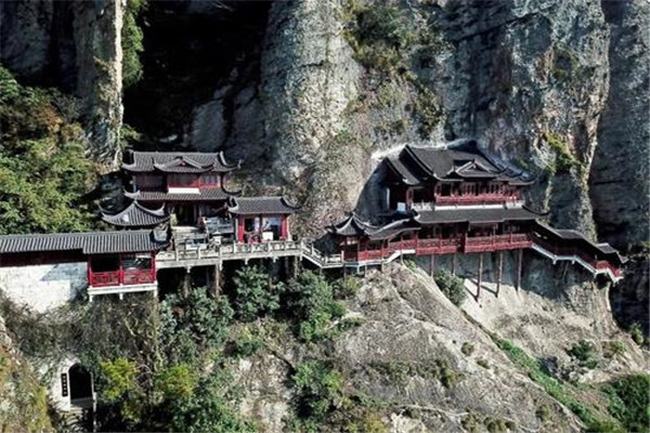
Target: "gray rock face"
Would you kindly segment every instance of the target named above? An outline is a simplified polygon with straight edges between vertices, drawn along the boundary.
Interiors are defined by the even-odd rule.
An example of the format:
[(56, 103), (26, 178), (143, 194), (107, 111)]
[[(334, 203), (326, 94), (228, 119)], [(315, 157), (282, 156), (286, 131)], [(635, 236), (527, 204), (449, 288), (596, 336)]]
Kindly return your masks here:
[(308, 168), (320, 159), (323, 143), (338, 133), (344, 126), (343, 113), (348, 103), (355, 98), (359, 70), (352, 58), (352, 51), (342, 36), (343, 24), (339, 18), (341, 11), (340, 2), (333, 0), (321, 1), (308, 0), (289, 2), (275, 2), (271, 8), (262, 60), (262, 100), (264, 111), (266, 143), (272, 148), (273, 165), (276, 174), (289, 183), (304, 177)]
[(650, 145), (650, 129), (648, 122), (650, 115), (650, 87), (648, 72), (650, 61), (650, 35), (648, 31), (650, 24), (650, 5), (646, 2), (622, 1), (604, 1), (603, 6), (611, 32), (611, 40), (609, 49), (610, 65), (610, 90), (605, 108), (598, 126), (598, 143), (590, 180), (591, 197), (594, 205), (594, 216), (599, 234), (605, 240), (621, 248), (628, 248), (649, 239), (648, 225), (649, 197), (648, 180), (650, 173), (648, 162), (648, 153)]
[[(434, 72), (438, 79), (433, 82), (448, 114), (447, 135), (451, 137), (475, 136), (507, 159), (525, 162), (529, 169), (541, 175), (540, 190), (533, 193), (535, 201), (550, 204), (553, 220), (559, 227), (577, 226), (588, 231), (592, 229), (591, 208), (585, 185), (596, 144), (596, 126), (608, 90), (607, 69), (608, 61), (607, 54), (608, 32), (599, 3), (587, 1), (555, 1), (529, 2), (516, 0), (508, 2), (473, 2), (449, 4), (436, 12), (437, 22), (443, 35), (454, 47), (454, 55), (442, 69)], [(553, 149), (544, 135), (553, 135), (560, 139), (563, 150), (577, 162), (570, 170), (561, 170), (557, 165), (557, 149)]]
[(114, 168), (120, 157), (119, 144), (119, 133), (122, 122), (122, 56), (121, 37), (123, 6), (123, 0), (108, 0), (104, 1), (82, 2), (33, 1), (23, 2), (1, 2), (0, 7), (1, 31), (0, 56), (2, 63), (27, 83), (58, 87), (81, 97), (83, 101), (85, 122), (90, 142), (89, 153), (106, 172)]

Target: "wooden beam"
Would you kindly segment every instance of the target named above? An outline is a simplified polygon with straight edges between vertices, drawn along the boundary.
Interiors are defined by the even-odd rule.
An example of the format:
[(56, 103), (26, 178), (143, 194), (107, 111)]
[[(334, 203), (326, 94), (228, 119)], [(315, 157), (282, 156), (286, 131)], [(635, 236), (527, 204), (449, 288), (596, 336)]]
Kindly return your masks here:
[(456, 276), (456, 261), (457, 259), (455, 251), (452, 258), (452, 275)]
[(498, 271), (497, 277), (496, 296), (498, 297), (500, 290), (501, 283), (502, 279), (503, 256), (503, 251), (499, 251), (498, 256), (498, 267), (497, 271)]
[(187, 267), (182, 286), (182, 296), (183, 298), (187, 298), (189, 296), (189, 292), (191, 283), (191, 268)]
[(519, 249), (518, 252), (518, 261), (517, 272), (516, 289), (519, 290), (521, 286), (522, 270), (523, 253), (523, 249)]
[(217, 263), (214, 267), (214, 268), (213, 294), (216, 299), (218, 297), (221, 291), (221, 263)]

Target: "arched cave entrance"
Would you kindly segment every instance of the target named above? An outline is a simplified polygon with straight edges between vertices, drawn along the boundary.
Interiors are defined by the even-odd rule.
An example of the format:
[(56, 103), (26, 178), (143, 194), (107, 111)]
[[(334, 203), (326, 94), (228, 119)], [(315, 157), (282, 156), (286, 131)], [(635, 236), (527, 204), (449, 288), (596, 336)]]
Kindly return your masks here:
[(70, 398), (73, 404), (75, 400), (80, 400), (92, 398), (93, 394), (92, 376), (84, 367), (77, 363), (70, 367), (68, 372), (70, 387)]

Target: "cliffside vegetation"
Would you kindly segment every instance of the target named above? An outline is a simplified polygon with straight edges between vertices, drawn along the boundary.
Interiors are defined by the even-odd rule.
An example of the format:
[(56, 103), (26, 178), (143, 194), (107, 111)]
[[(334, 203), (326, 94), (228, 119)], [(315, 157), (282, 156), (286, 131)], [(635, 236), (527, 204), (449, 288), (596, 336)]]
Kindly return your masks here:
[(138, 22), (138, 18), (141, 13), (147, 6), (147, 0), (127, 0), (126, 7), (123, 18), (122, 36), (122, 47), (123, 51), (122, 72), (123, 84), (125, 88), (130, 87), (141, 79), (143, 75), (143, 69), (140, 54), (144, 51), (143, 37), (143, 32)]
[(0, 67), (0, 158), (0, 234), (20, 233), (78, 231), (90, 228), (90, 214), (88, 205), (82, 198), (93, 187), (94, 173), (93, 164), (85, 157), (86, 141), (80, 122), (81, 115), (77, 100), (56, 90), (21, 86), (5, 68)]
[(335, 298), (335, 293), (349, 294), (354, 292), (353, 280), (330, 281), (306, 271), (284, 284), (273, 279), (256, 267), (237, 270), (231, 294), (212, 297), (204, 287), (194, 287), (186, 298), (170, 293), (161, 303), (147, 295), (131, 295), (122, 300), (100, 298), (89, 304), (72, 305), (44, 314), (37, 314), (18, 307), (5, 298), (0, 304), (0, 314), (11, 319), (7, 324), (20, 349), (31, 359), (54, 364), (65, 353), (74, 352), (93, 373), (99, 397), (97, 420), (100, 431), (173, 431), (229, 433), (257, 431), (254, 421), (240, 416), (237, 405), (243, 391), (232, 383), (237, 361), (263, 350), (273, 350), (280, 339), (293, 340), (297, 346), (312, 345), (312, 355), (296, 366), (289, 379), (297, 391), (291, 423), (297, 431), (321, 431), (319, 425), (330, 422), (349, 425), (378, 423), (350, 393), (344, 390), (344, 378), (321, 356), (319, 348), (347, 328), (346, 321), (336, 321), (345, 311)]

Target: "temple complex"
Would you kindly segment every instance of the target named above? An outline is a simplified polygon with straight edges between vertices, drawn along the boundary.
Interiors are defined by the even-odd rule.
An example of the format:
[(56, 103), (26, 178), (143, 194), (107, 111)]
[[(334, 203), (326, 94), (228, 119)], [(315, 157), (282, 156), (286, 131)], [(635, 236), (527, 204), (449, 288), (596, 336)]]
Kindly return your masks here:
[(594, 275), (605, 275), (615, 282), (621, 278), (621, 266), (625, 260), (609, 244), (595, 244), (578, 231), (553, 229), (542, 221), (545, 214), (527, 207), (524, 201), (524, 190), (535, 181), (522, 171), (497, 160), (481, 150), (473, 140), (460, 145), (444, 148), (423, 148), (407, 146), (397, 155), (387, 157), (382, 163), (383, 212), (373, 218), (362, 219), (354, 213), (328, 229), (335, 238), (346, 261), (355, 261), (359, 263), (376, 263), (406, 254), (432, 257), (437, 255), (476, 254), (515, 250), (532, 249), (554, 261), (567, 260), (579, 264)]
[(204, 267), (212, 276), (213, 290), (219, 290), (221, 269), (226, 260), (291, 259), (296, 267), (300, 261), (320, 269), (360, 269), (384, 264), (406, 256), (429, 256), (433, 273), (436, 256), (451, 255), (455, 259), (458, 254), (477, 254), (481, 268), (484, 254), (499, 253), (499, 281), (503, 251), (514, 251), (518, 256), (517, 286), (522, 278), (522, 251), (532, 250), (555, 262), (563, 260), (578, 264), (594, 276), (602, 275), (615, 282), (622, 278), (621, 267), (625, 259), (609, 245), (594, 243), (577, 231), (554, 229), (543, 221), (545, 214), (527, 207), (524, 201), (524, 190), (535, 181), (524, 172), (492, 157), (471, 141), (458, 146), (439, 148), (407, 146), (397, 154), (386, 158), (380, 164), (381, 211), (363, 218), (354, 213), (327, 229), (336, 243), (336, 251), (323, 253), (308, 239), (297, 240), (292, 236), (290, 218), (298, 209), (282, 196), (243, 197), (240, 191), (228, 187), (229, 177), (238, 166), (227, 161), (222, 153), (164, 152), (127, 152), (123, 166), (128, 181), (124, 196), (125, 206), (117, 212), (102, 211), (101, 220), (113, 227), (113, 231), (85, 233), (39, 234), (0, 236), (0, 286), (30, 287), (22, 295), (47, 300), (47, 296), (38, 296), (37, 291), (53, 293), (57, 290), (71, 295), (85, 290), (91, 300), (95, 295), (158, 291), (157, 270), (173, 268), (186, 269)]

